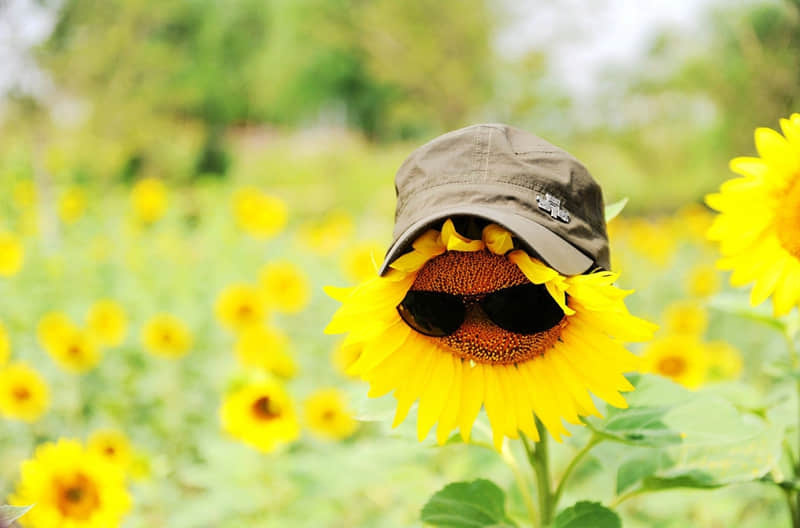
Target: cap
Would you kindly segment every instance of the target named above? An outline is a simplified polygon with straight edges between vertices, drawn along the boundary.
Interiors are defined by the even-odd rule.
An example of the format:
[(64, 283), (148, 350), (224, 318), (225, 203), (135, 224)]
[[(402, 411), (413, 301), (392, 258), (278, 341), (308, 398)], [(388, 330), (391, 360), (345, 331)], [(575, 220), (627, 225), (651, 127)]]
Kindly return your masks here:
[(453, 131), (438, 137), (415, 150), (399, 168), (395, 180), (397, 199), (393, 239), (380, 270), (383, 275), (393, 261), (411, 248), (411, 244), (426, 230), (452, 216), (468, 215), (499, 224), (511, 232), (523, 246), (563, 275), (577, 275), (596, 267), (609, 269), (609, 251), (604, 214), (604, 205), (601, 188), (581, 163), (567, 152), (528, 132), (504, 124), (479, 124)]

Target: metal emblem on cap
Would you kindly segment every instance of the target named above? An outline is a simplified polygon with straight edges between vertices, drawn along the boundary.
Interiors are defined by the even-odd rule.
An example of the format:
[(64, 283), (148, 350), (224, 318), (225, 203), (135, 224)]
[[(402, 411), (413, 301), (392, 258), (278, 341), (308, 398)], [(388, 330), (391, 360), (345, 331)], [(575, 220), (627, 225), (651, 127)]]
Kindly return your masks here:
[(544, 211), (548, 212), (552, 218), (560, 220), (565, 223), (569, 223), (570, 219), (570, 216), (567, 210), (561, 207), (561, 200), (546, 192), (544, 199), (540, 194), (535, 197), (539, 208)]

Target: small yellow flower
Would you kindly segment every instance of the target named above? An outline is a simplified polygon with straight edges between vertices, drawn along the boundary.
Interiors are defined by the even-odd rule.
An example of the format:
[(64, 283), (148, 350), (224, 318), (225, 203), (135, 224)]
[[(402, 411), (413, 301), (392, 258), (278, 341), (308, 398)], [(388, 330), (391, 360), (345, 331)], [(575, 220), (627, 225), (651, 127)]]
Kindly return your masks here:
[(124, 310), (120, 304), (112, 300), (100, 300), (93, 304), (90, 308), (87, 315), (87, 323), (88, 329), (94, 339), (100, 344), (106, 346), (118, 346), (123, 342), (127, 334), (127, 317)]
[(37, 335), (40, 346), (46, 350), (54, 347), (65, 339), (65, 337), (75, 326), (66, 314), (62, 312), (55, 311), (46, 313), (39, 321), (37, 329)]
[(145, 348), (151, 353), (156, 356), (174, 359), (184, 356), (192, 346), (192, 336), (186, 324), (178, 318), (170, 314), (159, 314), (147, 321), (142, 331), (142, 341)]
[(691, 269), (688, 280), (688, 288), (691, 295), (702, 298), (709, 297), (718, 291), (720, 287), (719, 273), (714, 265), (701, 264), (696, 266)]
[(72, 187), (66, 190), (61, 196), (58, 203), (58, 212), (59, 216), (64, 223), (71, 224), (78, 220), (83, 214), (85, 210), (87, 201), (85, 194), (80, 188)]
[(357, 423), (347, 405), (344, 397), (337, 389), (322, 389), (314, 392), (307, 400), (305, 404), (305, 418), (311, 432), (323, 438), (335, 440), (340, 440), (351, 436), (357, 427)]
[(706, 233), (710, 227), (713, 221), (713, 212), (703, 205), (697, 203), (693, 203), (683, 207), (677, 212), (676, 217), (677, 222), (689, 236), (693, 240), (697, 242), (706, 242)]
[(740, 375), (743, 367), (743, 363), (741, 355), (737, 349), (727, 342), (721, 341), (716, 341), (705, 344), (706, 353), (709, 361), (709, 369), (710, 377), (717, 379), (726, 380), (737, 379)]
[(93, 432), (88, 439), (87, 444), (88, 451), (99, 455), (123, 471), (127, 471), (131, 464), (133, 457), (131, 446), (129, 441), (125, 434), (120, 431), (112, 429), (101, 429)]
[(331, 361), (338, 372), (346, 376), (355, 378), (358, 376), (352, 375), (347, 370), (358, 360), (362, 352), (363, 346), (359, 344), (346, 344), (342, 340), (333, 350)]
[(670, 304), (665, 311), (666, 325), (667, 331), (672, 333), (696, 336), (700, 336), (705, 332), (708, 322), (708, 316), (704, 307), (698, 303), (693, 301), (681, 301)]
[(690, 389), (698, 388), (705, 381), (708, 369), (708, 361), (705, 349), (695, 336), (687, 335), (671, 335), (652, 342), (646, 347), (643, 358), (642, 367), (643, 371), (657, 374), (670, 379)]
[(331, 214), (320, 223), (316, 224), (307, 224), (300, 232), (300, 240), (310, 249), (316, 254), (320, 256), (327, 256), (332, 254), (342, 248), (354, 230), (354, 223), (351, 215), (345, 212), (336, 212)]
[(131, 201), (135, 217), (140, 222), (144, 224), (150, 224), (159, 220), (164, 214), (167, 208), (168, 203), (167, 190), (165, 185), (161, 180), (151, 177), (140, 179), (133, 187), (131, 193)]
[(242, 365), (263, 369), (283, 378), (292, 378), (296, 373), (297, 367), (294, 361), (288, 353), (288, 338), (276, 329), (260, 325), (248, 328), (241, 332), (235, 346), (235, 354)]
[(111, 528), (120, 526), (122, 519), (131, 508), (131, 498), (126, 488), (122, 471), (97, 454), (84, 449), (80, 443), (74, 440), (61, 439), (56, 443), (46, 443), (37, 448), (33, 459), (23, 462), (21, 469), (21, 478), (14, 493), (10, 498), (10, 504), (20, 506), (36, 504), (20, 521), (23, 526), (33, 528)]
[(11, 350), (11, 346), (9, 337), (4, 325), (0, 321), (0, 367), (7, 363), (10, 356)]
[(49, 406), (49, 390), (43, 378), (34, 370), (23, 363), (13, 363), (0, 369), (0, 415), (7, 418), (20, 420), (31, 423), (37, 421)]
[(217, 319), (226, 327), (236, 331), (240, 331), (251, 326), (262, 323), (267, 314), (267, 309), (263, 298), (257, 288), (243, 283), (236, 283), (225, 288), (217, 297), (215, 308)]
[(676, 241), (673, 230), (664, 222), (660, 220), (656, 221), (650, 221), (642, 219), (631, 220), (629, 225), (630, 241), (632, 248), (655, 264), (661, 266), (667, 265), (671, 259), (676, 249)]
[(63, 332), (46, 347), (47, 351), (60, 366), (68, 371), (80, 373), (90, 370), (98, 364), (101, 358), (101, 351), (88, 331), (72, 325)]
[(37, 199), (35, 186), (33, 181), (27, 179), (16, 182), (13, 188), (13, 200), (16, 206), (20, 209), (26, 209), (30, 208), (35, 204)]
[(288, 313), (295, 313), (303, 310), (308, 304), (310, 300), (310, 289), (309, 282), (305, 274), (293, 263), (286, 261), (268, 263), (261, 270), (259, 276), (259, 282), (268, 303), (280, 311)]
[(365, 281), (376, 276), (378, 268), (385, 252), (384, 246), (375, 242), (366, 242), (357, 245), (349, 249), (343, 258), (342, 265), (343, 272), (347, 278), (353, 282), (358, 283)]
[(259, 238), (268, 238), (277, 234), (285, 227), (288, 217), (288, 208), (282, 200), (276, 197), (262, 192), (254, 187), (244, 187), (235, 191), (233, 199), (233, 211), (238, 226), (247, 233)]
[(226, 397), (221, 408), (221, 418), (223, 429), (233, 437), (263, 452), (272, 452), (280, 446), (296, 440), (299, 435), (299, 427), (290, 397), (281, 386), (274, 382), (260, 382), (247, 385)]
[(8, 277), (17, 274), (21, 268), (24, 260), (24, 248), (20, 240), (15, 236), (10, 233), (0, 231), (0, 277)]

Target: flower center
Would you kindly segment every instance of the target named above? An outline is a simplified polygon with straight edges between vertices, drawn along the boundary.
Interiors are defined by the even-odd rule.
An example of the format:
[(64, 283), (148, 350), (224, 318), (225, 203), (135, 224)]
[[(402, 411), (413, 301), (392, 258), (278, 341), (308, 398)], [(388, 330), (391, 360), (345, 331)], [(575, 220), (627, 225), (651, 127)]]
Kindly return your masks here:
[(251, 408), (253, 415), (259, 420), (268, 421), (280, 417), (280, 410), (278, 407), (269, 397), (264, 396), (254, 401)]
[(72, 357), (73, 358), (77, 358), (81, 356), (82, 355), (82, 351), (79, 345), (71, 345), (70, 347), (69, 345), (67, 352), (68, 356)]
[(684, 373), (687, 368), (687, 363), (683, 357), (665, 357), (659, 361), (657, 367), (658, 372), (668, 377), (675, 377)]
[[(488, 364), (508, 364), (521, 363), (543, 354), (557, 342), (567, 324), (567, 319), (564, 315), (551, 327), (534, 334), (520, 334), (503, 329), (493, 322), (478, 304), (468, 304), (463, 324), (454, 333), (440, 338), (432, 337), (441, 340), (453, 354), (463, 359)], [(419, 272), (411, 290), (434, 291), (466, 296), (486, 293), (530, 282), (517, 266), (502, 256), (485, 250), (476, 252), (447, 252), (428, 261)], [(533, 313), (531, 317), (546, 316)], [(506, 308), (512, 310), (514, 306)]]
[(29, 399), (32, 395), (30, 391), (27, 387), (17, 386), (13, 388), (12, 394), (15, 399), (19, 401), (25, 401)]
[(238, 307), (237, 313), (239, 320), (249, 320), (252, 316), (254, 312), (253, 308), (247, 304), (243, 304)]
[(332, 421), (335, 418), (336, 414), (334, 410), (331, 409), (325, 410), (322, 415), (322, 420), (328, 422)]
[(777, 236), (782, 247), (797, 259), (800, 260), (800, 174), (797, 174), (780, 201), (780, 205), (777, 211), (775, 220)]
[(100, 499), (98, 490), (93, 481), (80, 472), (65, 479), (56, 481), (54, 486), (56, 490), (56, 503), (59, 510), (64, 517), (80, 520), (88, 520), (100, 505)]

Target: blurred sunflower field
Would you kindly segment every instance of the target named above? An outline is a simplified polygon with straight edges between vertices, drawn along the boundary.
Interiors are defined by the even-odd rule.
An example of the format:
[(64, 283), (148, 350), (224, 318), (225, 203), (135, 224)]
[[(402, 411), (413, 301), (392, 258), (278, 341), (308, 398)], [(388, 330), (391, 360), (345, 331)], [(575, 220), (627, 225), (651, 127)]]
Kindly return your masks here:
[[(652, 39), (638, 43), (641, 51), (581, 82), (559, 70), (581, 54), (560, 44), (580, 20), (586, 34), (627, 50), (628, 42), (591, 24), (583, 3), (559, 1), (532, 11), (509, 2), (353, 2), (345, 0), (155, 2), (144, 0), (38, 2), (0, 1), (0, 55), (12, 72), (0, 77), (0, 525), (42, 528), (235, 527), (452, 527), (648, 528), (800, 526), (800, 446), (798, 420), (800, 257), (800, 78), (800, 7), (795, 0), (730, 5), (707, 1), (679, 26), (658, 26), (633, 8), (623, 13), (611, 3), (599, 16), (607, 27), (650, 26)], [(574, 378), (532, 374), (551, 399), (526, 417), (505, 417), (513, 432), (496, 432), (496, 402), (473, 397), (474, 424), (451, 410), (447, 432), (417, 431), (418, 405), (405, 406), (406, 422), (392, 395), (370, 398), (377, 391), (355, 375), (377, 365), (382, 342), (362, 348), (324, 331), (348, 297), (338, 288), (370, 283), (392, 239), (395, 172), (412, 150), (443, 132), (478, 122), (505, 122), (540, 135), (580, 158), (604, 189), (613, 275), (600, 277), (612, 305), (658, 325), (651, 338), (627, 346), (636, 358), (620, 382), (605, 381), (603, 359), (590, 358)], [(432, 245), (472, 244), (445, 223)], [(650, 324), (630, 318), (623, 324), (649, 335)], [(544, 26), (555, 28), (547, 43), (530, 37)], [(690, 19), (700, 23), (706, 40), (695, 39)], [(519, 268), (543, 273), (534, 258)]]

